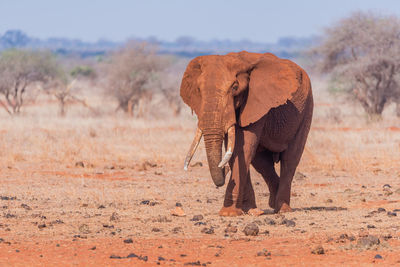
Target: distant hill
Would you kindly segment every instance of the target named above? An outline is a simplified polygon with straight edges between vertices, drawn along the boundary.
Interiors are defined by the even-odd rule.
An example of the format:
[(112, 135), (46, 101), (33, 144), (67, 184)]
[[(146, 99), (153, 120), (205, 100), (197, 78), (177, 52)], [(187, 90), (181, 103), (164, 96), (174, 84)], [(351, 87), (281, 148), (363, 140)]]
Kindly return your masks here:
[[(255, 52), (271, 52), (281, 57), (288, 58), (296, 57), (300, 52), (314, 43), (317, 40), (316, 36), (303, 38), (289, 37), (280, 38), (277, 43), (262, 43), (245, 40), (240, 41), (222, 40), (200, 41), (188, 36), (178, 37), (174, 42), (161, 41), (153, 37), (145, 39), (133, 38), (133, 40), (144, 41), (158, 46), (160, 54), (173, 54), (186, 57), (192, 57), (209, 54), (224, 54), (230, 52), (236, 52), (244, 50)], [(0, 51), (6, 49), (13, 48), (49, 49), (57, 54), (70, 55), (77, 55), (84, 58), (94, 56), (103, 55), (123, 45), (123, 42), (114, 42), (106, 40), (100, 40), (96, 42), (85, 42), (78, 39), (56, 38), (41, 39), (28, 36), (27, 34), (19, 30), (10, 30), (2, 34), (0, 32)]]

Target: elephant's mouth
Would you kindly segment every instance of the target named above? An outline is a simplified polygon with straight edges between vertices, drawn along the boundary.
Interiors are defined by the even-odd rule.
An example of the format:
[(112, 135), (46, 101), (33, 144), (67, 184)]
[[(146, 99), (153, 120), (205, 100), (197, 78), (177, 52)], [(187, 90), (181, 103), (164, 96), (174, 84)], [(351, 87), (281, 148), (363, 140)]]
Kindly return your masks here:
[[(225, 182), (225, 177), (224, 168), (231, 158), (233, 154), (235, 142), (235, 125), (232, 125), (227, 131), (227, 137), (226, 150), (225, 154), (222, 158), (220, 153), (221, 149), (221, 145), (219, 145), (219, 154), (216, 148), (208, 149), (206, 144), (206, 149), (210, 172), (214, 182), (217, 187), (223, 186)], [(196, 133), (189, 150), (185, 159), (184, 166), (184, 170), (188, 170), (189, 165), (192, 158), (194, 154), (203, 135), (203, 134), (207, 135), (207, 131), (205, 129), (204, 133), (200, 128), (197, 128)], [(219, 158), (218, 162), (210, 159), (214, 159), (217, 154)], [(204, 141), (207, 143), (208, 139)]]

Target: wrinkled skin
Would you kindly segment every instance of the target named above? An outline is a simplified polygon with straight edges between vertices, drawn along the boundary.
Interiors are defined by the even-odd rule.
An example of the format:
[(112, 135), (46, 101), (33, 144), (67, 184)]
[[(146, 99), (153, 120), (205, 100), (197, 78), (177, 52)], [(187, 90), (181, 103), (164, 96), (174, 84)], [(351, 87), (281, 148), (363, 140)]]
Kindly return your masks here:
[[(244, 51), (239, 53), (232, 53), (222, 56), (203, 56), (192, 59), (185, 72), (181, 86), (181, 96), (185, 103), (189, 105), (198, 117), (198, 132), (203, 134), (211, 177), (218, 187), (225, 184), (225, 168), (221, 164), (223, 140), (225, 143), (225, 150), (233, 150), (229, 162), (231, 173), (227, 187), (223, 206), (219, 213), (223, 216), (235, 216), (247, 213), (257, 215), (262, 212), (257, 208), (249, 171), (250, 164), (262, 175), (270, 191), (269, 205), (276, 212), (284, 212), (291, 211), (290, 204), (291, 183), (305, 146), (312, 119), (313, 101), (310, 81), (305, 71), (291, 61), (282, 59), (268, 53), (264, 54), (249, 53)], [(277, 161), (281, 164), (279, 177), (277, 174), (274, 165)]]

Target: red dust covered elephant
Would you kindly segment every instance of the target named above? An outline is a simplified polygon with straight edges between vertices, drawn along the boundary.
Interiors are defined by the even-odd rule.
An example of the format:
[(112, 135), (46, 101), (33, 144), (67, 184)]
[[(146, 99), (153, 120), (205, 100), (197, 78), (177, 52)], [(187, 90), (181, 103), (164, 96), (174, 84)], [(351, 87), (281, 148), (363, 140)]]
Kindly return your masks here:
[[(290, 60), (281, 59), (270, 53), (261, 54), (244, 51), (225, 55), (212, 55), (196, 57), (188, 64), (181, 83), (180, 94), (183, 100), (198, 116), (198, 126), (194, 140), (185, 161), (186, 170), (198, 144), (203, 135), (210, 173), (215, 185), (219, 187), (224, 185), (226, 172), (225, 164), (229, 164), (231, 171), (230, 179), (226, 189), (224, 204), (219, 213), (222, 216), (236, 216), (244, 213), (257, 214), (262, 213), (256, 206), (255, 195), (250, 178), (250, 164), (262, 175), (270, 191), (269, 205), (276, 212), (291, 211), (290, 204), (291, 183), (305, 146), (312, 119), (313, 107), (313, 100), (310, 80), (305, 71)], [(280, 161), (280, 176), (276, 173), (274, 165)], [(224, 141), (226, 154), (222, 158), (222, 147)]]

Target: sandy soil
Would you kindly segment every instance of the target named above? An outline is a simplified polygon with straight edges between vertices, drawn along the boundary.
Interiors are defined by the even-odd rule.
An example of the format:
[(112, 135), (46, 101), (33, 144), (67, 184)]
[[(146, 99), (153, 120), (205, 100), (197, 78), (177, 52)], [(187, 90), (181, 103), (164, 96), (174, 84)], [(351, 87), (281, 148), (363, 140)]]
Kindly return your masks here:
[[(259, 208), (265, 210), (265, 214), (257, 217), (247, 215), (235, 218), (224, 218), (217, 215), (222, 204), (224, 189), (215, 189), (209, 175), (203, 144), (199, 149), (188, 172), (183, 172), (182, 163), (195, 129), (195, 117), (151, 122), (114, 117), (73, 119), (44, 118), (40, 119), (24, 116), (2, 120), (0, 132), (0, 266), (103, 266), (118, 265), (151, 266), (155, 265), (220, 266), (321, 266), (366, 266), (378, 264), (385, 266), (400, 266), (400, 167), (398, 163), (400, 156), (400, 135), (398, 118), (366, 125), (354, 117), (336, 125), (325, 111), (329, 109), (330, 105), (317, 105), (315, 118), (305, 152), (292, 186), (292, 213), (274, 214), (268, 207), (268, 189), (262, 178), (252, 170), (251, 174)], [(252, 223), (258, 227), (258, 235), (247, 237), (243, 230)], [(179, 217), (170, 214), (179, 205), (186, 216)]]

